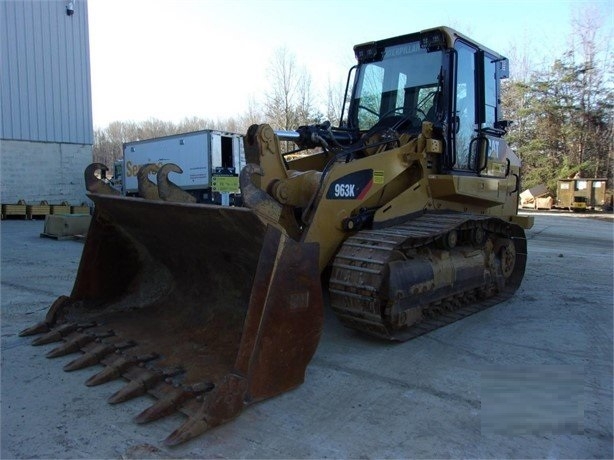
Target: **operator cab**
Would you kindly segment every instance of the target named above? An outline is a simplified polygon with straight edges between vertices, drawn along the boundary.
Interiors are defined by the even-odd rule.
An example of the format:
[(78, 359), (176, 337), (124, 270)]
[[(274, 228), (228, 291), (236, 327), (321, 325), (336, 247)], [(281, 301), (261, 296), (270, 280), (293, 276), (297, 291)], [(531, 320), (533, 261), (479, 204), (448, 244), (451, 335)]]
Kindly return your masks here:
[(419, 133), (424, 121), (432, 122), (446, 146), (440, 167), (440, 172), (452, 171), (456, 174), (473, 174), (499, 177), (507, 174), (506, 156), (507, 146), (502, 139), (508, 122), (502, 121), (499, 107), (500, 91), (500, 80), (508, 76), (508, 59), (481, 46), (449, 28), (443, 27), (422, 32), (354, 46), (358, 63), (349, 104), (347, 127), (363, 133), (381, 128), (391, 128), (401, 131)]

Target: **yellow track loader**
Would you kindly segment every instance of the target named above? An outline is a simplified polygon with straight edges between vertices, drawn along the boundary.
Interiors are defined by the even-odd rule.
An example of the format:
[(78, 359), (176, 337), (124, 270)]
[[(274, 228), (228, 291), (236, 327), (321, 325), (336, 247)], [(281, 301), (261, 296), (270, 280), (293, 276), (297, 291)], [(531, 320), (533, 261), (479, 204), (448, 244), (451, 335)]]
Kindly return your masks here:
[[(181, 201), (181, 194), (169, 194), (168, 173), (158, 175), (158, 194), (148, 192), (143, 198), (122, 197), (95, 177), (96, 163), (86, 170), (86, 182), (95, 210), (72, 293), (55, 300), (43, 321), (21, 333), (38, 335), (33, 344), (60, 343), (48, 353), (49, 358), (77, 352), (79, 357), (64, 367), (68, 371), (97, 364), (105, 366), (85, 383), (92, 386), (123, 377), (129, 383), (108, 400), (114, 404), (142, 394), (151, 394), (159, 400), (135, 419), (141, 424), (180, 410), (189, 418), (164, 441), (170, 445), (181, 443), (239, 415), (245, 406), (301, 385), (308, 364), (317, 347), (323, 325), (323, 287), (329, 291), (330, 306), (345, 326), (388, 340), (405, 341), (509, 298), (521, 283), (527, 258), (524, 231), (533, 221), (517, 215), (521, 163), (503, 139), (508, 123), (500, 116), (500, 82), (508, 73), (508, 59), (445, 27), (355, 46), (357, 64), (349, 72), (342, 125), (334, 128), (328, 123), (300, 127), (295, 131), (275, 131), (268, 125), (252, 125), (245, 136), (247, 166), (239, 174), (244, 207), (221, 207)], [(280, 150), (280, 141), (293, 142), (298, 149), (286, 153)]]

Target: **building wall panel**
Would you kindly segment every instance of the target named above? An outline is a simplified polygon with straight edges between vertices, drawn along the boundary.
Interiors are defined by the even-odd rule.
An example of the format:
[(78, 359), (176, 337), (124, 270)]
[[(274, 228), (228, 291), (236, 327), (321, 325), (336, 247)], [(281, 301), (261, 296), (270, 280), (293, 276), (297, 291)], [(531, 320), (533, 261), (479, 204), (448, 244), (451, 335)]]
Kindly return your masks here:
[(38, 142), (7, 140), (0, 140), (0, 168), (1, 172), (0, 193), (3, 203), (15, 203), (19, 200), (25, 200), (27, 204), (37, 204), (43, 200), (56, 204), (66, 201), (73, 205), (89, 202), (86, 196), (83, 173), (87, 165), (91, 163), (92, 145), (68, 143)]
[(0, 84), (1, 108), (0, 139), (83, 144), (93, 144), (87, 1), (83, 0), (74, 0), (75, 13), (71, 16), (66, 16), (66, 0), (2, 0), (0, 4), (0, 36), (2, 44), (0, 59)]

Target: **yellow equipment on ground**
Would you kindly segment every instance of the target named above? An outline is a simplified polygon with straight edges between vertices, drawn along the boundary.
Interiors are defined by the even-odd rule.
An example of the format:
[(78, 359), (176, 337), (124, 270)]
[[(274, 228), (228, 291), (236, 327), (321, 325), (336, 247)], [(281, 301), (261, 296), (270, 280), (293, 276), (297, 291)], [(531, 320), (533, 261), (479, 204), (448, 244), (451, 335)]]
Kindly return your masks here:
[[(440, 28), (355, 46), (357, 65), (350, 72), (342, 127), (325, 124), (299, 127), (296, 131), (274, 131), (269, 125), (253, 125), (244, 137), (247, 163), (240, 176), (244, 209), (173, 201), (181, 195), (160, 193), (152, 199), (123, 197), (94, 177), (95, 164), (86, 171), (86, 181), (95, 210), (73, 291), (54, 302), (44, 321), (22, 333), (39, 335), (34, 344), (63, 341), (49, 356), (83, 351), (65, 370), (101, 363), (106, 367), (86, 382), (92, 386), (121, 376), (130, 382), (110, 399), (113, 404), (147, 392), (160, 400), (136, 418), (140, 424), (180, 410), (189, 416), (187, 421), (166, 439), (167, 445), (182, 442), (237, 416), (245, 406), (299, 386), (320, 338), (323, 320), (323, 285), (329, 290), (331, 308), (346, 326), (389, 340), (403, 341), (467, 316), (511, 296), (521, 283), (527, 258), (524, 230), (533, 224), (530, 218), (517, 216), (521, 163), (503, 139), (508, 122), (501, 119), (499, 81), (508, 75), (508, 60), (450, 29)], [(279, 141), (293, 141), (303, 152), (282, 153)]]

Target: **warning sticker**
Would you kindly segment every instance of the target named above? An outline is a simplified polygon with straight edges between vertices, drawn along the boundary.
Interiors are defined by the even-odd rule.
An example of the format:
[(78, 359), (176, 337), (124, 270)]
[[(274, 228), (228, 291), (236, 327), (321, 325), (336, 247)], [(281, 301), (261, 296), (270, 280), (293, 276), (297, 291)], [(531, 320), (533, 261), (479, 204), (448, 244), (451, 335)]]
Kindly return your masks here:
[(212, 175), (212, 191), (217, 192), (224, 193), (222, 192), (230, 193), (234, 193), (239, 191), (239, 177), (237, 176), (216, 175)]

